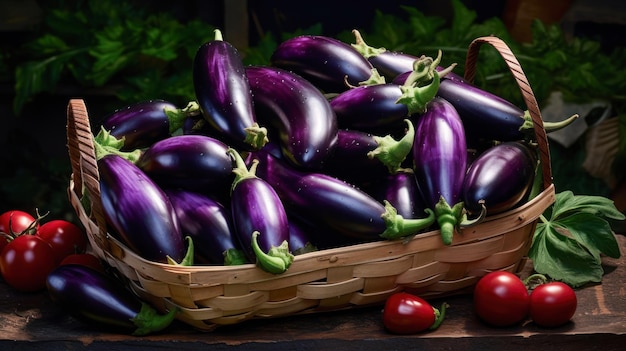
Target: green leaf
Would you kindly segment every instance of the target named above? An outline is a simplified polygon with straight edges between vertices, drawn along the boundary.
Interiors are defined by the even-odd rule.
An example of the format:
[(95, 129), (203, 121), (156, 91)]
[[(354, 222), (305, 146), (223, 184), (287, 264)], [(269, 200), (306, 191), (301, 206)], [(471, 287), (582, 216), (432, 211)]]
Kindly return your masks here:
[(592, 213), (584, 212), (577, 212), (555, 222), (554, 226), (567, 231), (580, 245), (584, 246), (592, 253), (598, 257), (602, 253), (613, 258), (620, 258), (619, 246), (608, 222)]
[(604, 273), (601, 266), (601, 261), (599, 257), (590, 253), (575, 240), (559, 233), (549, 225), (542, 224), (537, 226), (534, 237), (532, 246), (529, 252), (529, 256), (533, 261), (533, 267), (539, 273), (549, 276), (553, 279), (562, 281), (574, 287), (579, 287), (591, 282), (601, 282)]
[(568, 190), (557, 194), (551, 220), (555, 220), (568, 215), (574, 212), (581, 211), (597, 215), (603, 217), (618, 220), (622, 220), (626, 218), (623, 213), (616, 208), (612, 200), (602, 196), (584, 195), (575, 196), (572, 191)]

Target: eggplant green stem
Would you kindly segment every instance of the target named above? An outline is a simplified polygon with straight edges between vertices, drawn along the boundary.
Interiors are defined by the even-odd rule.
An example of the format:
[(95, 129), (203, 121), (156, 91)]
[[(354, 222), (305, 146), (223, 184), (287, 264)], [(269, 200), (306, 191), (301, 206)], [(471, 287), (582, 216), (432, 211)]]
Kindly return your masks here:
[(374, 136), (374, 139), (378, 144), (376, 148), (368, 153), (367, 155), (370, 159), (377, 158), (386, 166), (391, 174), (394, 174), (404, 170), (401, 165), (411, 151), (415, 135), (415, 131), (412, 122), (408, 119), (404, 119), (408, 126), (405, 135), (397, 142), (391, 135), (387, 135), (384, 137)]
[(253, 123), (253, 125), (244, 129), (246, 135), (244, 139), (244, 143), (251, 145), (254, 149), (259, 150), (269, 142), (268, 133), (267, 129), (264, 127), (260, 127), (258, 123)]
[(285, 272), (290, 266), (294, 259), (294, 255), (290, 253), (287, 240), (286, 240), (277, 247), (271, 247), (267, 254), (262, 251), (258, 244), (258, 236), (261, 234), (257, 231), (252, 232), (252, 248), (257, 260), (257, 264), (264, 270), (273, 274), (280, 274)]
[[(577, 113), (573, 115), (560, 121), (552, 122), (544, 121), (543, 124), (544, 130), (548, 133), (560, 130), (568, 126), (580, 117)], [(522, 125), (519, 130), (523, 132), (527, 131), (530, 132), (534, 131), (534, 124), (531, 116), (528, 110), (526, 110), (523, 117), (524, 121)]]
[(439, 224), (442, 240), (445, 245), (451, 245), (454, 233), (458, 226), (463, 221), (464, 213), (464, 203), (460, 202), (451, 207), (444, 198), (443, 196), (440, 196), (440, 200), (435, 205), (435, 214), (438, 225)]
[(425, 211), (428, 215), (427, 217), (418, 219), (406, 219), (400, 215), (397, 214), (397, 210), (386, 200), (384, 200), (385, 211), (381, 216), (385, 222), (386, 228), (384, 232), (380, 235), (383, 239), (393, 240), (416, 234), (432, 225), (435, 221), (435, 213), (430, 209), (426, 209)]
[(142, 305), (139, 313), (131, 320), (137, 328), (131, 335), (142, 336), (161, 331), (168, 327), (173, 321), (178, 311), (178, 308), (174, 308), (170, 310), (165, 314), (159, 314), (156, 310), (146, 303), (142, 301)]
[(217, 41), (223, 41), (223, 37), (222, 33), (219, 29), (215, 29), (214, 32), (214, 40)]
[(375, 48), (367, 44), (362, 37), (360, 32), (354, 28), (352, 31), (355, 37), (355, 43), (350, 45), (353, 47), (363, 56), (367, 58), (376, 56), (388, 50), (382, 47), (380, 48)]
[(193, 240), (190, 236), (186, 236), (185, 239), (186, 239), (188, 244), (187, 248), (186, 253), (181, 262), (179, 263), (169, 256), (169, 255), (166, 257), (168, 264), (172, 265), (185, 266), (193, 266), (194, 264), (195, 247), (194, 246)]
[(227, 266), (240, 265), (248, 263), (248, 262), (244, 253), (242, 250), (232, 248), (228, 250), (227, 250), (223, 253), (224, 257), (224, 265)]
[(138, 160), (142, 153), (141, 149), (137, 149), (132, 151), (122, 151), (125, 138), (118, 139), (102, 126), (97, 135), (93, 139), (95, 155), (98, 160), (109, 154), (116, 154), (134, 163)]
[(481, 223), (486, 217), (487, 211), (484, 200), (480, 200), (479, 203), (481, 206), (481, 210), (477, 218), (472, 219), (468, 219), (466, 215), (467, 214), (463, 214), (461, 220), (458, 225), (459, 228), (467, 228)]
[(236, 150), (232, 148), (228, 148), (226, 152), (231, 158), (235, 162), (235, 166), (232, 171), (235, 175), (235, 178), (232, 184), (231, 191), (243, 180), (256, 177), (256, 171), (259, 161), (256, 159), (253, 160), (249, 169), (248, 168), (240, 154)]
[(194, 101), (190, 101), (185, 108), (165, 108), (164, 111), (168, 118), (169, 124), (169, 133), (173, 134), (183, 127), (185, 121), (188, 117), (200, 115), (201, 111), (200, 107), (198, 103)]

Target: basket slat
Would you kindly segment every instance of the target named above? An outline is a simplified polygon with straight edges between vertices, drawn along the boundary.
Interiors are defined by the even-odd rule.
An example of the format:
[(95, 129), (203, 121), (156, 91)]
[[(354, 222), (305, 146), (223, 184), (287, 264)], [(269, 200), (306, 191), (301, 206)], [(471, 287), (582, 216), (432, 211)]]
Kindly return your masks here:
[[(473, 41), (468, 50), (465, 77), (470, 83), (474, 77), (479, 48), (487, 43), (499, 51), (515, 78), (533, 120), (542, 169), (543, 191), (527, 203), (515, 209), (489, 217), (480, 224), (455, 233), (451, 246), (443, 245), (438, 229), (401, 241), (381, 241), (313, 252), (297, 256), (287, 272), (279, 275), (270, 274), (252, 264), (237, 266), (199, 266), (187, 267), (151, 262), (140, 257), (108, 233), (100, 201), (99, 178), (87, 108), (81, 99), (71, 99), (68, 106), (68, 145), (72, 169), (72, 175), (68, 189), (68, 197), (86, 230), (94, 253), (118, 270), (136, 294), (162, 311), (179, 308), (178, 319), (197, 329), (210, 330), (219, 325), (233, 324), (254, 318), (266, 318), (344, 309), (383, 303), (393, 293), (404, 290), (429, 298), (469, 292), (480, 277), (492, 270), (519, 271), (524, 265), (538, 218), (555, 200), (555, 192), (551, 174), (548, 143), (537, 102), (518, 61), (504, 42), (494, 37), (483, 37)], [(88, 199), (89, 209), (83, 207)]]

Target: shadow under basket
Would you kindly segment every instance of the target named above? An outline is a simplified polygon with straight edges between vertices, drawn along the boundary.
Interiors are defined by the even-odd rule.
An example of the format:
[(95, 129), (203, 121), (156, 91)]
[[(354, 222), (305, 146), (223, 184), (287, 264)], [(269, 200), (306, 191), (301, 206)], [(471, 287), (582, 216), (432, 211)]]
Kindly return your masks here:
[(503, 270), (519, 273), (525, 264), (539, 216), (555, 201), (555, 192), (551, 174), (548, 144), (540, 112), (535, 97), (517, 60), (506, 44), (496, 37), (482, 37), (474, 40), (469, 47), (466, 64), (465, 80), (473, 81), (479, 48), (484, 43), (490, 44), (501, 54), (517, 82), (533, 121), (539, 152), (543, 189), (537, 196), (521, 206), (501, 214), (489, 216), (479, 224), (455, 233), (451, 245), (444, 245), (438, 230), (423, 233), (406, 240), (374, 242), (312, 252), (296, 256), (288, 271), (279, 275), (270, 274), (252, 264), (236, 266), (175, 266), (144, 260), (108, 233), (100, 199), (99, 177), (87, 107), (82, 99), (71, 99), (68, 106), (68, 145), (72, 171), (68, 191), (69, 199), (88, 235), (90, 246), (95, 254), (120, 272), (128, 285), (139, 297), (161, 311), (178, 308), (177, 319), (199, 330), (211, 330), (220, 325), (234, 324), (253, 318), (267, 318), (345, 309), (382, 304), (393, 292), (406, 291), (428, 298), (471, 292), (478, 279), (490, 271)]

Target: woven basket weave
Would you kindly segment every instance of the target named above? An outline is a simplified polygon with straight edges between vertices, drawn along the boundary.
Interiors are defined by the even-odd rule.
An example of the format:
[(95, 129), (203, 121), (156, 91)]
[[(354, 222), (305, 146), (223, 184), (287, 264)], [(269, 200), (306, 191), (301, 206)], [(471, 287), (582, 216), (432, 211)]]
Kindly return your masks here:
[[(94, 253), (118, 270), (140, 297), (162, 311), (179, 308), (178, 319), (200, 330), (211, 330), (217, 326), (238, 323), (249, 319), (328, 311), (381, 304), (393, 293), (405, 290), (427, 298), (470, 292), (478, 279), (489, 271), (500, 270), (518, 272), (524, 265), (538, 218), (556, 199), (551, 173), (548, 144), (539, 109), (531, 88), (517, 60), (506, 44), (496, 37), (483, 37), (472, 41), (467, 56), (465, 80), (473, 81), (479, 48), (484, 43), (490, 44), (501, 54), (518, 84), (534, 124), (542, 169), (543, 189), (540, 194), (519, 208), (486, 218), (482, 223), (454, 234), (453, 243), (448, 246), (443, 244), (438, 230), (418, 235), (408, 241), (383, 241), (325, 250), (298, 255), (287, 272), (279, 275), (270, 274), (252, 264), (237, 266), (173, 266), (145, 260), (108, 234), (100, 200), (99, 179), (90, 123), (84, 101), (79, 99), (69, 100), (67, 134), (72, 173), (68, 191), (70, 200), (87, 233)], [(89, 209), (82, 205), (85, 199), (89, 200)]]

